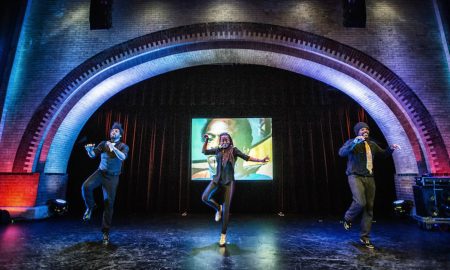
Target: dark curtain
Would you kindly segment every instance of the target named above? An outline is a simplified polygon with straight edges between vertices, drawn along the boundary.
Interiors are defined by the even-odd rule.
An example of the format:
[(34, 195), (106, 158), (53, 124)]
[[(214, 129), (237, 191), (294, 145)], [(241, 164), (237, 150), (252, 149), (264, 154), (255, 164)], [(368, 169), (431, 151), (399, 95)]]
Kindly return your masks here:
[[(352, 200), (345, 173), (346, 159), (336, 155), (344, 141), (354, 136), (352, 126), (359, 121), (367, 121), (371, 127), (371, 133), (382, 147), (387, 147), (384, 139), (374, 122), (359, 105), (339, 91), (318, 81), (292, 73), (267, 67), (244, 65), (227, 65), (222, 66), (203, 66), (176, 71), (153, 78), (126, 89), (105, 103), (88, 121), (80, 134), (69, 163), (69, 180), (68, 197), (74, 211), (81, 212), (83, 207), (80, 192), (82, 182), (98, 165), (98, 160), (89, 160), (82, 146), (86, 143), (96, 143), (107, 138), (110, 125), (115, 121), (123, 122), (126, 134), (123, 139), (130, 147), (129, 157), (125, 163), (118, 190), (116, 205), (118, 212), (143, 212), (148, 214), (170, 212), (202, 212), (210, 210), (199, 199), (207, 182), (194, 182), (190, 180), (190, 126), (192, 117), (273, 117), (274, 180), (269, 182), (238, 182), (232, 206), (232, 212), (284, 212), (317, 215), (341, 215)], [(376, 160), (378, 168), (376, 209), (386, 212), (395, 196), (393, 177), (394, 171), (392, 159)], [(97, 193), (99, 202), (102, 197)]]

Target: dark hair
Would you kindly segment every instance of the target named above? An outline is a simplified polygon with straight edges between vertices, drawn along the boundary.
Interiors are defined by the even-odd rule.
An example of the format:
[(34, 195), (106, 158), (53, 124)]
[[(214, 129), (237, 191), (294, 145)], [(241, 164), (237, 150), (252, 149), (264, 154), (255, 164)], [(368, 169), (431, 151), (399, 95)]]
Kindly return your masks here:
[(229, 140), (230, 140), (230, 144), (233, 145), (234, 145), (233, 140), (230, 134), (226, 132), (224, 132), (222, 133), (219, 134), (219, 139), (220, 141), (220, 137), (224, 136), (228, 136)]
[(120, 133), (121, 136), (123, 136), (123, 133), (124, 131), (122, 127), (121, 123), (117, 122), (114, 122), (111, 128), (111, 130), (116, 129), (118, 129)]

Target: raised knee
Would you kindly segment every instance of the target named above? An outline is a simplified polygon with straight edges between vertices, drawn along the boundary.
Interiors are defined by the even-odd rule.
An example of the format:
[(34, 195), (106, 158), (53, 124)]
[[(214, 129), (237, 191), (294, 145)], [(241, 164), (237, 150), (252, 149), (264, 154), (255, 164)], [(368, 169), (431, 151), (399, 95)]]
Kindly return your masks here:
[(82, 191), (85, 191), (86, 192), (91, 190), (90, 186), (85, 183), (82, 185)]

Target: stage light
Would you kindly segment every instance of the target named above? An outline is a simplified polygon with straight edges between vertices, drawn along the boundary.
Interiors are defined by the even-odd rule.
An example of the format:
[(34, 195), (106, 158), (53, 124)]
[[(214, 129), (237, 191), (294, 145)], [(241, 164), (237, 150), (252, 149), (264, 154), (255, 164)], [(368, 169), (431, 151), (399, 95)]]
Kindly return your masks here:
[(52, 199), (48, 201), (47, 200), (47, 204), (49, 209), (50, 214), (53, 215), (61, 216), (67, 213), (68, 211), (68, 202), (62, 199)]
[(397, 200), (393, 202), (393, 208), (395, 215), (403, 217), (404, 216), (409, 216), (411, 211), (413, 207), (413, 202), (409, 200)]

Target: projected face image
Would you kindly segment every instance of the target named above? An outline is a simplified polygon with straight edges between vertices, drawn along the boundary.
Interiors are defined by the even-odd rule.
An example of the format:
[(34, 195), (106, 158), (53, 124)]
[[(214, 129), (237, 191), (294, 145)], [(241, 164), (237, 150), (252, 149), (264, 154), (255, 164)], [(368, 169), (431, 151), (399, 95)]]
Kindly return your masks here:
[(206, 125), (205, 135), (206, 134), (208, 135), (210, 139), (210, 143), (211, 147), (217, 147), (219, 144), (219, 138), (218, 136), (224, 131), (228, 131), (229, 133), (228, 126), (225, 122), (218, 120), (213, 120)]
[(204, 134), (208, 134), (210, 138), (210, 146), (214, 148), (215, 147), (219, 147), (220, 144), (219, 137), (220, 134), (225, 132), (229, 134), (233, 139), (234, 145), (244, 152), (248, 151), (251, 146), (252, 142), (252, 130), (250, 124), (246, 118), (238, 119), (233, 119), (212, 119), (207, 122), (204, 128)]
[[(254, 153), (263, 157), (272, 155), (271, 134), (271, 119), (261, 118), (216, 118), (212, 119), (193, 119), (193, 144), (192, 153), (198, 153), (201, 146), (194, 147), (196, 135), (207, 134), (209, 138), (208, 148), (227, 148), (231, 144), (247, 155)], [(243, 180), (267, 180), (272, 179), (272, 163), (264, 165), (247, 162), (239, 158), (235, 164), (235, 178)], [(210, 179), (216, 172), (216, 167), (217, 163), (214, 156), (194, 156), (192, 166), (192, 179), (205, 180)], [(219, 135), (225, 132), (228, 133), (231, 137)], [(265, 169), (264, 174), (259, 173), (262, 167)], [(264, 126), (265, 122), (270, 122), (270, 125)], [(264, 129), (270, 127), (270, 131)]]

